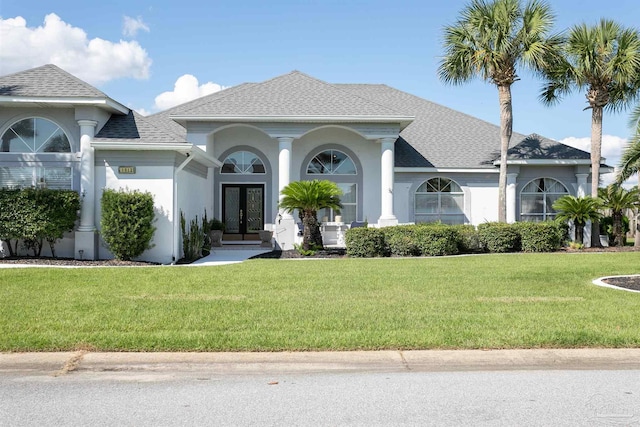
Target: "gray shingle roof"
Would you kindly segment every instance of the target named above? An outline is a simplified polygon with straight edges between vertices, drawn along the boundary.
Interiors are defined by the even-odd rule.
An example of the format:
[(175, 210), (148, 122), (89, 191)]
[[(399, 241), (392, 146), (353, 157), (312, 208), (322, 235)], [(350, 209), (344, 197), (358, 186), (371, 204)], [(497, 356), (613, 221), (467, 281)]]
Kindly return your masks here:
[(229, 117), (239, 116), (345, 116), (349, 117), (376, 116), (399, 117), (403, 115), (390, 107), (377, 102), (373, 99), (366, 99), (353, 92), (344, 90), (339, 87), (314, 78), (297, 71), (289, 73), (264, 82), (245, 86), (229, 92), (219, 92), (217, 96), (206, 97), (191, 102), (189, 106), (176, 109), (171, 113), (175, 115)]
[(85, 82), (52, 64), (48, 64), (39, 67), (0, 77), (0, 96), (17, 96), (51, 98), (108, 98), (108, 96), (99, 90)]
[[(337, 86), (382, 103), (406, 114), (415, 116), (415, 120), (401, 132), (400, 137), (396, 144), (395, 167), (478, 168), (495, 168), (493, 162), (500, 156), (500, 127), (490, 123), (385, 85), (361, 84), (338, 84)], [(570, 147), (555, 141), (537, 136), (529, 137), (513, 132), (510, 152), (513, 159), (542, 159), (546, 160), (564, 158), (578, 159), (589, 158), (589, 153)]]
[(154, 122), (141, 115), (131, 110), (128, 115), (113, 115), (97, 134), (93, 141), (104, 142), (124, 142), (147, 143), (179, 143), (186, 142), (186, 138), (169, 131), (163, 126), (159, 126)]
[(531, 134), (523, 139), (520, 143), (509, 149), (506, 157), (510, 160), (527, 160), (532, 159), (555, 160), (590, 160), (590, 153), (574, 148), (536, 134)]

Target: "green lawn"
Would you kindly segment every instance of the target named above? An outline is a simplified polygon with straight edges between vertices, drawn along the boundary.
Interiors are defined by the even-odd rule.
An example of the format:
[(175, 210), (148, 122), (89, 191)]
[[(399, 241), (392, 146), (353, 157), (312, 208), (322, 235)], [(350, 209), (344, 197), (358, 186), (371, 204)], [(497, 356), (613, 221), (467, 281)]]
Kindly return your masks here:
[(472, 348), (600, 347), (640, 347), (640, 295), (591, 285), (592, 278), (608, 275), (639, 273), (640, 253), (537, 254), (489, 255), (445, 258), (302, 260), (259, 260), (219, 267), (90, 268), (84, 269), (0, 269), (0, 351), (91, 349), (109, 351), (151, 350), (227, 351)]

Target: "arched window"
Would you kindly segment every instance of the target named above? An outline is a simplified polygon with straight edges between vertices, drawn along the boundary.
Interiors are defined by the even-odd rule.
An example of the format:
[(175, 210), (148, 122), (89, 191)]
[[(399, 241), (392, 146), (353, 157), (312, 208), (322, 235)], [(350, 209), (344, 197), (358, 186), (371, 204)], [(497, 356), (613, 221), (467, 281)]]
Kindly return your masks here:
[(325, 150), (313, 157), (309, 163), (307, 169), (308, 174), (344, 175), (356, 175), (357, 173), (355, 165), (351, 158), (346, 154), (338, 150)]
[[(343, 175), (347, 177), (338, 178), (337, 186), (344, 192), (340, 199), (343, 206), (340, 213), (342, 217), (342, 222), (349, 224), (357, 219), (357, 202), (358, 198), (357, 189), (357, 184), (350, 179), (347, 175), (357, 175), (357, 170), (354, 162), (347, 154), (341, 151), (333, 149), (329, 149), (316, 154), (310, 161), (307, 166), (307, 175), (326, 175), (318, 179), (327, 179), (332, 180), (328, 175), (336, 176)], [(332, 210), (327, 209), (322, 216), (326, 216), (329, 221), (334, 221), (337, 213)]]
[[(21, 154), (26, 153), (39, 155), (35, 159), (42, 160), (50, 153), (71, 153), (71, 147), (69, 139), (63, 130), (56, 123), (43, 118), (33, 117), (20, 120), (9, 127), (2, 135), (0, 145), (0, 154), (7, 153)], [(0, 188), (46, 187), (56, 189), (72, 189), (72, 168), (67, 166), (68, 162), (52, 161), (47, 157), (47, 166), (4, 166), (0, 167)]]
[(2, 141), (0, 147), (0, 152), (25, 153), (48, 153), (71, 152), (69, 140), (67, 136), (59, 126), (53, 122), (42, 118), (27, 118), (14, 123), (2, 136)]
[(521, 215), (520, 219), (523, 221), (543, 221), (553, 219), (556, 214), (552, 207), (553, 203), (559, 198), (570, 193), (563, 184), (556, 180), (551, 178), (538, 178), (529, 182), (521, 191)]
[(265, 174), (265, 167), (261, 159), (253, 153), (246, 151), (238, 151), (231, 154), (225, 158), (221, 171), (222, 174)]
[(440, 221), (446, 224), (462, 224), (465, 222), (464, 207), (464, 194), (460, 186), (455, 182), (447, 178), (441, 177), (436, 177), (424, 182), (417, 190), (414, 197), (415, 215), (415, 223)]

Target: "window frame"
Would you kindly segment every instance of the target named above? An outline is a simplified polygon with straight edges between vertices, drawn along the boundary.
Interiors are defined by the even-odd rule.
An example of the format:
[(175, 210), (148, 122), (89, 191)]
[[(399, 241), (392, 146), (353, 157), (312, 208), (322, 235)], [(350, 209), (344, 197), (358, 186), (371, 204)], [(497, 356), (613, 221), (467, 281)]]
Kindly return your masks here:
[[(461, 186), (453, 179), (443, 176), (436, 176), (423, 181), (416, 189), (413, 194), (414, 220), (415, 223), (431, 223), (439, 221), (446, 224), (466, 224), (465, 205), (465, 193)], [(455, 196), (460, 196), (462, 201), (462, 205), (459, 213), (444, 213), (442, 207), (442, 195)], [(418, 196), (434, 196), (437, 201), (437, 212), (433, 213), (424, 213), (418, 211)], [(442, 180), (447, 180), (450, 187), (453, 183), (460, 190), (454, 191), (442, 191), (443, 187), (441, 184)], [(438, 191), (418, 191), (425, 185), (431, 185), (435, 190), (435, 186), (429, 183), (434, 180), (438, 180)], [(452, 219), (455, 221), (446, 221)]]
[[(553, 202), (562, 196), (571, 194), (568, 188), (558, 179), (546, 176), (548, 177), (539, 177), (532, 179), (525, 184), (520, 192), (520, 220), (523, 221), (539, 222), (532, 219), (524, 219), (524, 217), (539, 217), (541, 221), (553, 220), (557, 214), (552, 207)], [(542, 212), (528, 213), (523, 213), (523, 196), (533, 196), (536, 195), (542, 196)], [(560, 185), (566, 192), (554, 192), (543, 190), (544, 191), (525, 192), (525, 189), (531, 184), (542, 179), (545, 189), (548, 188), (547, 181), (548, 179)], [(559, 196), (548, 206), (548, 196), (554, 195)], [(547, 213), (547, 205), (549, 211)], [(540, 187), (538, 184), (538, 190)]]

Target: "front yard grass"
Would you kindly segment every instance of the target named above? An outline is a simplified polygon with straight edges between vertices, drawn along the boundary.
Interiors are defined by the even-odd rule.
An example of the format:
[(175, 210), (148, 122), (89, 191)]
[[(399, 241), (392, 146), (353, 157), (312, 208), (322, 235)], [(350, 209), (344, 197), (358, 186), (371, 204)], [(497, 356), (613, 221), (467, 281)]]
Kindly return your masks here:
[(210, 267), (93, 268), (67, 269), (50, 268), (0, 269), (0, 351), (49, 351), (82, 349), (108, 351), (274, 351), (379, 349), (427, 349), (615, 347), (640, 347), (640, 294), (597, 287), (590, 282), (600, 276), (638, 273), (640, 253), (528, 254), (489, 255), (445, 258), (294, 260), (254, 260), (235, 265)]

